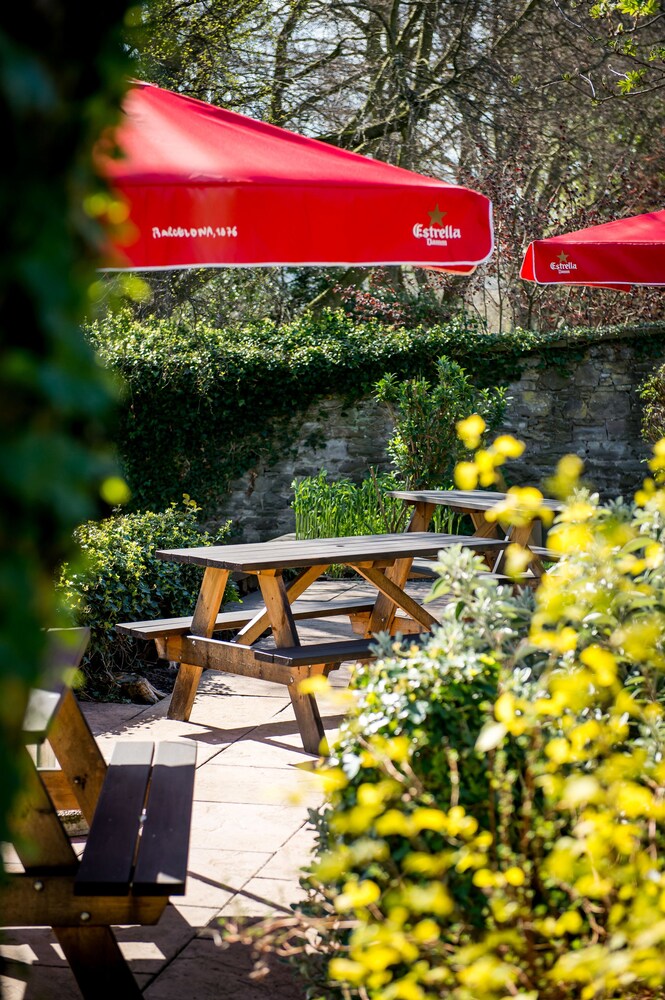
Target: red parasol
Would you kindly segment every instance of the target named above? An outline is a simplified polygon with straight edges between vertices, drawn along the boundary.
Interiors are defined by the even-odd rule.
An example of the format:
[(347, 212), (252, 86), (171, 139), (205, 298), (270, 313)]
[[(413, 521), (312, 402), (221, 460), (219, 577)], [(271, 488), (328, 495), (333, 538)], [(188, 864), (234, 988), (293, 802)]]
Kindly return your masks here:
[(412, 264), (469, 273), (493, 251), (492, 204), (483, 194), (379, 162), (146, 83), (134, 83), (124, 97), (124, 118), (113, 135), (124, 156), (113, 159), (106, 144), (98, 149), (99, 170), (129, 207), (129, 223), (114, 237), (102, 270), (150, 270), (214, 266), (273, 265), (359, 265)]
[(607, 287), (627, 291), (631, 285), (665, 286), (665, 211), (657, 211), (607, 223), (559, 236), (532, 242), (527, 249), (520, 273), (522, 278), (541, 284), (581, 285), (595, 287)]

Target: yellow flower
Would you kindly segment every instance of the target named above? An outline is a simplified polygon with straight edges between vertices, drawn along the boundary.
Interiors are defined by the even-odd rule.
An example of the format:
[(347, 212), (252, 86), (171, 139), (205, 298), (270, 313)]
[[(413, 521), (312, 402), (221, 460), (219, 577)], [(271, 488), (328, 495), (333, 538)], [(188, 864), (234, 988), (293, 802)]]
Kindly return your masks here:
[(578, 483), (583, 470), (583, 463), (579, 456), (572, 454), (567, 454), (560, 459), (557, 465), (555, 475), (548, 481), (547, 486), (548, 490), (556, 496), (564, 499), (572, 494)]
[(454, 472), (455, 483), (460, 490), (474, 490), (478, 484), (478, 471), (474, 463), (470, 462), (459, 462), (456, 466)]
[(425, 919), (418, 922), (413, 929), (413, 936), (415, 940), (421, 943), (429, 943), (438, 940), (440, 936), (440, 929), (437, 923), (431, 919)]
[(506, 550), (506, 574), (515, 579), (524, 574), (533, 557), (531, 552), (520, 545), (516, 544), (510, 544)]
[(350, 858), (348, 849), (345, 850), (340, 848), (336, 851), (323, 854), (318, 862), (313, 869), (313, 873), (316, 878), (323, 882), (329, 882), (341, 877), (348, 871)]
[(611, 878), (602, 878), (596, 873), (589, 873), (578, 878), (574, 884), (576, 890), (582, 896), (587, 896), (593, 899), (600, 899), (612, 892), (614, 886)]
[(381, 805), (394, 794), (399, 787), (397, 782), (390, 780), (386, 780), (374, 783), (366, 782), (360, 785), (357, 792), (357, 801), (360, 806), (367, 806), (371, 807)]
[(662, 615), (653, 614), (634, 621), (616, 631), (612, 638), (613, 642), (621, 649), (626, 656), (638, 662), (650, 662), (653, 666), (661, 668), (665, 666), (665, 657), (657, 647), (661, 643), (663, 635), (665, 622)]
[(489, 868), (482, 868), (475, 872), (472, 879), (473, 884), (480, 888), (491, 888), (495, 886), (496, 882), (495, 874)]
[(568, 762), (571, 758), (571, 749), (570, 745), (566, 739), (561, 737), (550, 740), (545, 746), (545, 754), (556, 764), (562, 764)]
[(315, 695), (328, 692), (331, 686), (330, 681), (322, 674), (316, 674), (302, 680), (298, 685), (298, 689), (301, 694), (310, 694)]
[(590, 502), (580, 500), (569, 503), (561, 513), (559, 517), (560, 522), (577, 522), (589, 520), (596, 513), (596, 508)]
[(414, 810), (411, 816), (411, 821), (414, 832), (418, 832), (425, 829), (440, 832), (445, 832), (448, 827), (448, 819), (445, 813), (437, 809), (421, 807)]
[(582, 929), (583, 921), (580, 913), (576, 910), (569, 910), (562, 914), (556, 922), (557, 933), (561, 934), (566, 933), (577, 934)]
[(580, 658), (581, 662), (592, 669), (594, 673), (594, 678), (597, 684), (602, 687), (608, 687), (612, 685), (616, 679), (617, 673), (617, 665), (616, 660), (613, 654), (607, 650), (595, 644), (584, 649), (580, 654)]
[(575, 554), (588, 551), (593, 544), (594, 536), (589, 527), (582, 524), (556, 524), (549, 533), (547, 539), (548, 547), (561, 554)]
[(497, 720), (506, 724), (512, 721), (514, 717), (516, 708), (516, 700), (513, 694), (509, 692), (504, 692), (498, 698), (494, 707), (494, 713)]
[(558, 631), (550, 631), (532, 630), (530, 637), (532, 644), (540, 648), (549, 649), (555, 652), (562, 653), (568, 652), (575, 649), (578, 641), (578, 634), (572, 627), (564, 627)]
[(375, 827), (377, 834), (381, 836), (402, 835), (400, 836), (411, 837), (413, 829), (409, 818), (400, 810), (396, 809), (390, 809), (376, 820)]
[(371, 880), (363, 880), (361, 881), (349, 881), (344, 885), (343, 892), (335, 898), (334, 902), (335, 908), (338, 912), (344, 912), (352, 909), (363, 908), (379, 900), (381, 893), (378, 885)]
[(405, 905), (415, 913), (431, 912), (439, 916), (449, 916), (454, 907), (452, 901), (442, 884), (435, 882), (425, 885), (418, 885), (412, 884), (404, 886), (402, 896)]
[(486, 428), (486, 424), (483, 418), (478, 414), (473, 414), (467, 418), (456, 422), (456, 429), (458, 436), (462, 441), (467, 449), (474, 450), (478, 447), (481, 438)]
[(508, 458), (517, 458), (521, 456), (525, 449), (525, 444), (511, 435), (501, 435), (495, 439), (491, 447), (499, 454)]
[(525, 880), (525, 873), (521, 868), (514, 866), (507, 869), (504, 873), (504, 878), (508, 884), (516, 887), (524, 884)]
[(495, 956), (487, 954), (478, 958), (466, 967), (459, 970), (457, 974), (459, 979), (476, 997), (491, 996), (499, 989), (504, 989), (514, 978), (515, 970)]
[(383, 995), (390, 996), (390, 1000), (424, 1000), (427, 995), (421, 987), (413, 979), (405, 978), (391, 982), (390, 992)]
[(382, 944), (373, 944), (368, 947), (363, 949), (359, 957), (366, 969), (373, 971), (380, 971), (384, 969), (389, 965), (395, 964), (400, 958), (400, 954), (398, 950)]
[(638, 506), (645, 506), (654, 495), (656, 491), (656, 487), (653, 478), (648, 478), (643, 481), (643, 487), (635, 493), (635, 501)]
[(325, 794), (329, 795), (334, 792), (345, 788), (348, 784), (348, 779), (344, 772), (341, 768), (331, 768), (329, 769), (315, 772), (322, 782)]
[(345, 958), (338, 957), (333, 959), (329, 962), (328, 971), (331, 979), (341, 981), (357, 984), (361, 983), (365, 977), (365, 967), (361, 963)]
[(624, 781), (619, 786), (616, 797), (617, 810), (629, 818), (648, 817), (653, 816), (654, 802), (652, 793), (645, 787), (632, 782)]

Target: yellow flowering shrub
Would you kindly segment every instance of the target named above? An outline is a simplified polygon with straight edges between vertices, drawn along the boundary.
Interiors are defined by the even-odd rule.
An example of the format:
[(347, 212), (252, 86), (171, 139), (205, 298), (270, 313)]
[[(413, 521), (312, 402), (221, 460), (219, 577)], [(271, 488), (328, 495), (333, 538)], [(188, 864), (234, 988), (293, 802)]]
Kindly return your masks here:
[[(562, 460), (548, 489), (567, 500), (551, 527), (547, 544), (561, 556), (535, 592), (513, 592), (480, 574), (481, 560), (467, 549), (442, 552), (435, 591), (451, 594), (440, 628), (420, 642), (379, 636), (379, 660), (357, 668), (352, 684), (358, 696), (322, 773), (333, 776), (325, 807), (313, 815), (319, 840), (305, 883), (311, 895), (297, 915), (307, 947), (293, 949), (313, 997), (370, 1000), (590, 1000), (619, 997), (662, 998), (665, 988), (665, 492), (659, 480), (665, 471), (665, 443), (656, 446), (649, 477), (632, 501), (605, 503), (578, 485), (582, 466), (574, 455)], [(544, 513), (538, 490), (512, 489), (496, 516), (521, 525)], [(506, 456), (518, 450), (504, 443), (480, 452), (476, 482), (497, 473)], [(461, 430), (470, 441), (482, 429), (468, 421)]]

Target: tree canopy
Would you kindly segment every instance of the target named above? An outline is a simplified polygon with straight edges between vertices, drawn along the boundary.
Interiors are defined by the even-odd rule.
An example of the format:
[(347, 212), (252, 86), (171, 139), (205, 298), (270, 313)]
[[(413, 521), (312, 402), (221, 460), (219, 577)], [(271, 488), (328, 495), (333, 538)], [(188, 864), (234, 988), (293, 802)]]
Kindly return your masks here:
[[(662, 12), (655, 0), (619, 0), (595, 3), (584, 0), (475, 0), (245, 0), (237, 5), (221, 0), (183, 4), (175, 0), (152, 0), (142, 8), (143, 29), (132, 47), (139, 77), (351, 150), (483, 191), (495, 201), (497, 253), (472, 281), (392, 271), (387, 284), (405, 294), (429, 291), (441, 304), (441, 320), (461, 304), (492, 316), (494, 325), (556, 325), (564, 308), (570, 321), (590, 323), (603, 321), (605, 305), (594, 292), (529, 289), (517, 278), (523, 250), (531, 239), (662, 206), (663, 198)], [(241, 300), (277, 316), (291, 314), (306, 305), (344, 301), (339, 290), (365, 283), (368, 272), (310, 271), (286, 282), (274, 274), (169, 276), (157, 279), (161, 302), (218, 308), (220, 323), (234, 321)], [(648, 292), (612, 305), (630, 320), (650, 318), (656, 307)]]

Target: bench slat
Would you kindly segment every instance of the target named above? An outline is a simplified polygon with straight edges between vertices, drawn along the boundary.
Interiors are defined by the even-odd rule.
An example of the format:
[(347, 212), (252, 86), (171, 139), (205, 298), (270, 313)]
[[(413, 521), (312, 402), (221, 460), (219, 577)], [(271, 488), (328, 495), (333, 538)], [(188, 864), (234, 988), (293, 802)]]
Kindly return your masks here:
[[(339, 616), (371, 610), (374, 601), (366, 599), (356, 599), (340, 602), (331, 601), (323, 602), (294, 602), (291, 608), (294, 619), (299, 620), (310, 618)], [(192, 617), (185, 617), (122, 623), (115, 626), (118, 632), (136, 637), (149, 639), (188, 633), (191, 629)], [(256, 616), (257, 608), (246, 611), (240, 610), (220, 613), (215, 620), (215, 630), (242, 628)]]
[(255, 649), (255, 656), (258, 661), (272, 662), (277, 665), (292, 666), (332, 663), (339, 663), (349, 660), (372, 658), (374, 654), (370, 651), (370, 647), (373, 643), (374, 639), (364, 639), (360, 640), (347, 640), (327, 643), (309, 644), (305, 646), (287, 647), (271, 650)]
[(125, 742), (116, 744), (93, 818), (86, 846), (75, 881), (75, 895), (126, 895), (130, 890), (135, 851), (150, 773), (154, 744), (150, 742)]
[(185, 893), (196, 757), (196, 746), (182, 742), (164, 742), (157, 746), (149, 789), (146, 816), (141, 835), (132, 888), (133, 894), (168, 895)]

